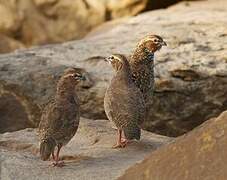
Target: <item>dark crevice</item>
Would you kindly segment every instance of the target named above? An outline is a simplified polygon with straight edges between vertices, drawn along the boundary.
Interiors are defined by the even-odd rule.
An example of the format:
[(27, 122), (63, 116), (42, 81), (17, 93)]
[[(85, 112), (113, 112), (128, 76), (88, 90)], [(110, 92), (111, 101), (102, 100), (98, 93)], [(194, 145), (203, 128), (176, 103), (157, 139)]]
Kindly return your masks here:
[(157, 9), (166, 8), (171, 5), (175, 4), (183, 0), (162, 0), (158, 1), (148, 0), (147, 7), (143, 10), (146, 11)]
[(106, 21), (110, 21), (112, 18), (112, 16), (111, 11), (107, 8), (105, 12), (105, 19)]
[(0, 133), (16, 131), (17, 130), (23, 129), (29, 127), (31, 127), (31, 125), (29, 122), (27, 114), (24, 107), (23, 106), (13, 95), (7, 94), (2, 94), (4, 95), (0, 96)]

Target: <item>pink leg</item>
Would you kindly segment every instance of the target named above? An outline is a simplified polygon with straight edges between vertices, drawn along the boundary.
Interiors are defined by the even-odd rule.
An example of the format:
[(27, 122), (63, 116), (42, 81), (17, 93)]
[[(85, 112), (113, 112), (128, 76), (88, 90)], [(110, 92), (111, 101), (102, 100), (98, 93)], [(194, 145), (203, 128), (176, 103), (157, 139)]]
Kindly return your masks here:
[(54, 150), (52, 153), (52, 157), (55, 162), (55, 159)]
[(60, 150), (62, 146), (63, 145), (58, 145), (57, 147), (57, 151), (55, 159), (54, 158), (55, 162), (54, 161), (53, 166), (62, 167), (64, 166), (64, 161), (59, 161), (59, 158)]
[(121, 142), (122, 136), (122, 130), (119, 130), (119, 128), (117, 134), (118, 138), (117, 143), (111, 148), (124, 148), (125, 146), (125, 144)]
[(124, 136), (124, 131), (122, 134), (123, 137), (121, 139), (121, 143), (125, 145), (123, 146), (125, 146), (131, 142), (133, 141), (131, 141), (126, 139), (125, 134)]
[(122, 136), (121, 141), (123, 143), (125, 143), (127, 140), (124, 134), (124, 132), (122, 132)]

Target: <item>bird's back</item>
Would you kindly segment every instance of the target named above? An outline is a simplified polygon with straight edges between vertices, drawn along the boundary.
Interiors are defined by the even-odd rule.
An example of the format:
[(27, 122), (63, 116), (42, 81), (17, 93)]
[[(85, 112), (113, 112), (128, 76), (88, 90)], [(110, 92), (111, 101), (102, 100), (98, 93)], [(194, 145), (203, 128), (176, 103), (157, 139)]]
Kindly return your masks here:
[(135, 63), (135, 62), (132, 58), (130, 61), (130, 65), (131, 67), (133, 80), (138, 88), (139, 88), (143, 95), (144, 99), (146, 103), (149, 101), (153, 94), (154, 90), (154, 67), (153, 62), (147, 63)]

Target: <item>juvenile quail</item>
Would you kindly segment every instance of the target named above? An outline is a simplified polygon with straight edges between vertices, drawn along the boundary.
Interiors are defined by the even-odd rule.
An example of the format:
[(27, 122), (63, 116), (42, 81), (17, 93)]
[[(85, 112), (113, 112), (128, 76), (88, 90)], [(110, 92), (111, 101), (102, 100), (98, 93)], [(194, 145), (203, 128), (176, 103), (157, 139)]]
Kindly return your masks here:
[[(115, 54), (105, 59), (111, 64), (114, 69), (116, 73), (113, 78), (106, 92), (104, 100), (104, 108), (107, 116), (109, 120), (113, 122), (116, 126), (118, 130), (118, 137), (116, 145), (112, 148), (125, 147), (128, 142), (133, 139), (139, 140), (141, 135), (141, 130), (138, 124), (140, 124), (140, 121), (143, 121), (145, 107), (143, 98), (142, 94), (133, 81), (130, 67), (128, 61), (125, 56), (119, 54)], [(125, 140), (123, 140), (122, 136), (124, 136)]]
[[(79, 124), (80, 113), (79, 106), (79, 101), (75, 92), (75, 86), (80, 80), (84, 80), (84, 77), (80, 74), (76, 68), (68, 68), (60, 79), (57, 85), (57, 89), (55, 98), (50, 102), (47, 105), (44, 109), (42, 114), (41, 119), (39, 126), (40, 148), (40, 155), (42, 160), (48, 160), (51, 154), (55, 162), (52, 164), (55, 166), (62, 166), (64, 162), (59, 160), (59, 156), (60, 150), (63, 146), (67, 144), (75, 134), (78, 128)], [(57, 147), (57, 151), (55, 156), (55, 147)]]
[(141, 91), (143, 95), (145, 101), (146, 113), (148, 112), (151, 107), (151, 100), (153, 95), (154, 89), (154, 53), (162, 48), (162, 46), (166, 46), (167, 44), (166, 43), (160, 36), (156, 35), (147, 35), (139, 42), (133, 54), (129, 59), (130, 67), (131, 67), (133, 79), (136, 85)]

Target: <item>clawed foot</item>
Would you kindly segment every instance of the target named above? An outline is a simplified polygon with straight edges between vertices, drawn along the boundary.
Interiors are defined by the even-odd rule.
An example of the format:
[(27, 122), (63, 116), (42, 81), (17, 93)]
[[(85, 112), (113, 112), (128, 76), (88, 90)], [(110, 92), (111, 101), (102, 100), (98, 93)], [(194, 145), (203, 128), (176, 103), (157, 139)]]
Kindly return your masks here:
[(129, 141), (127, 139), (123, 138), (121, 138), (121, 143), (127, 143)]
[(119, 143), (118, 143), (111, 147), (115, 149), (116, 148), (124, 148), (126, 145), (126, 143), (121, 143), (123, 142)]
[(128, 143), (129, 142), (125, 137), (124, 135), (122, 138), (122, 130), (120, 129), (118, 129), (118, 134), (117, 132), (118, 136), (117, 143), (111, 148), (125, 148), (125, 147)]
[(58, 162), (54, 162), (52, 163), (53, 167), (61, 167), (65, 166), (65, 165), (64, 161), (56, 161)]

